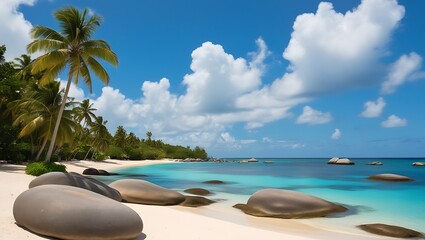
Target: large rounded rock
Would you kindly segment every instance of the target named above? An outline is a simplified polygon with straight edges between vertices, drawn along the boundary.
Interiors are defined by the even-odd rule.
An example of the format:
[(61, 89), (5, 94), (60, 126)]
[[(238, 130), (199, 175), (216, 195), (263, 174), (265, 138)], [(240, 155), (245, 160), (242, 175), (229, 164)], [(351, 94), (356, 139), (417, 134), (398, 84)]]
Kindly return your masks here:
[(367, 177), (371, 180), (384, 181), (401, 182), (407, 182), (412, 181), (414, 180), (410, 178), (405, 176), (394, 174), (378, 174), (378, 175)]
[(128, 179), (122, 179), (111, 183), (109, 186), (119, 191), (124, 201), (135, 203), (154, 205), (175, 205), (179, 204), (185, 200), (184, 195), (172, 190), (164, 188), (144, 180)]
[(75, 173), (52, 172), (41, 175), (30, 182), (29, 189), (37, 186), (50, 184), (59, 185), (66, 185), (85, 189), (100, 194), (118, 201), (122, 200), (120, 193), (116, 190), (101, 182), (95, 179), (82, 176), (82, 175)]
[(347, 208), (333, 203), (317, 197), (294, 191), (277, 189), (263, 189), (253, 194), (249, 199), (246, 205), (240, 204), (235, 205), (234, 207), (238, 208), (248, 214), (256, 216), (265, 217), (288, 218), (308, 218), (325, 216), (334, 213), (347, 211)]
[(421, 238), (425, 237), (421, 233), (413, 230), (397, 226), (384, 224), (365, 224), (363, 225), (358, 226), (358, 227), (365, 231), (375, 234), (392, 237), (403, 238), (411, 238), (416, 237)]
[(340, 158), (336, 157), (331, 158), (328, 162), (328, 164), (335, 164), (338, 160)]
[(13, 214), (17, 224), (38, 234), (62, 239), (97, 240), (113, 240), (134, 239), (138, 237), (143, 229), (143, 224), (139, 215), (132, 209), (122, 204), (111, 199), (84, 189), (80, 188), (62, 185), (43, 185), (28, 190), (19, 195), (15, 201), (13, 208)]

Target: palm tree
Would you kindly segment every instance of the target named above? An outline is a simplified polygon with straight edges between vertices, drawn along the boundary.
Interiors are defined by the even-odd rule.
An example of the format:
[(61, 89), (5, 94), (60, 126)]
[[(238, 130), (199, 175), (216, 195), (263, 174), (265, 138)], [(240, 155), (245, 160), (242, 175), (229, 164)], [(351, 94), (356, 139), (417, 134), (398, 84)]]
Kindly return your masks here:
[[(87, 153), (84, 159), (86, 159), (89, 153), (92, 149), (94, 149), (98, 151), (105, 151), (108, 149), (110, 141), (110, 135), (106, 127), (107, 121), (104, 121), (102, 116), (98, 116), (100, 117), (95, 117), (93, 122), (91, 123), (91, 127), (90, 131), (93, 136), (93, 141), (92, 146)], [(93, 154), (94, 156), (94, 151)]]
[[(54, 124), (59, 112), (62, 100), (63, 89), (60, 89), (59, 82), (51, 82), (43, 87), (36, 84), (31, 84), (25, 92), (22, 99), (11, 102), (8, 106), (9, 110), (13, 112), (15, 116), (15, 119), (13, 123), (14, 126), (23, 126), (18, 136), (20, 138), (38, 133), (38, 137), (41, 142), (41, 146), (35, 160), (38, 160), (45, 147), (46, 143), (51, 139)], [(73, 132), (78, 128), (78, 124), (72, 120), (73, 111), (68, 109), (63, 112), (63, 121), (58, 131), (57, 140), (58, 146), (68, 142), (72, 142), (73, 136)], [(75, 102), (68, 102), (66, 107), (70, 107)]]
[(18, 72), (17, 74), (19, 78), (25, 81), (28, 81), (32, 76), (31, 70), (32, 64), (31, 56), (24, 54), (22, 54), (20, 58), (14, 58), (15, 62), (13, 63), (14, 67)]
[(46, 159), (49, 162), (54, 148), (59, 127), (72, 80), (77, 84), (80, 76), (88, 86), (91, 94), (92, 90), (92, 80), (90, 70), (104, 83), (108, 85), (110, 77), (98, 60), (100, 59), (110, 63), (115, 66), (118, 64), (118, 59), (115, 53), (111, 49), (108, 43), (102, 40), (92, 40), (91, 38), (94, 32), (101, 23), (101, 17), (96, 15), (87, 17), (87, 8), (82, 12), (73, 7), (65, 7), (53, 13), (60, 26), (60, 32), (44, 26), (36, 26), (32, 28), (31, 33), (35, 40), (26, 46), (28, 53), (34, 53), (40, 51), (45, 53), (35, 60), (32, 70), (33, 73), (43, 71), (44, 73), (40, 80), (41, 84), (51, 81), (63, 70), (67, 67), (69, 70), (68, 75), (68, 79), (61, 107), (56, 121)]
[(84, 124), (83, 127), (87, 127), (86, 126), (91, 124), (92, 123), (92, 119), (96, 119), (96, 115), (92, 112), (98, 110), (94, 108), (93, 109), (93, 104), (92, 102), (91, 104), (89, 99), (84, 99), (82, 102), (78, 103), (77, 108), (76, 106), (73, 110), (75, 111), (75, 117), (76, 121), (80, 123), (80, 122), (84, 120)]

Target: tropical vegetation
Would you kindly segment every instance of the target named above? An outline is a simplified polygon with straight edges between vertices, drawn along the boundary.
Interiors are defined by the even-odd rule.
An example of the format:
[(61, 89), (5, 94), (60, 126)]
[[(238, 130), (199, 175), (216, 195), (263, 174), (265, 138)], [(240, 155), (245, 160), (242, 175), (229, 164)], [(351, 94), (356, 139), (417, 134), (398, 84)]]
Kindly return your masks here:
[[(133, 132), (127, 133), (123, 126), (118, 126), (113, 136), (108, 130), (106, 119), (96, 115), (96, 110), (88, 98), (80, 102), (68, 96), (71, 82), (77, 83), (81, 77), (92, 92), (92, 73), (105, 84), (109, 83), (110, 77), (98, 60), (104, 61), (116, 66), (118, 62), (118, 58), (105, 40), (92, 40), (92, 35), (101, 22), (100, 16), (88, 16), (86, 10), (80, 12), (77, 8), (67, 7), (59, 10), (54, 14), (60, 25), (60, 32), (44, 26), (35, 26), (31, 32), (35, 40), (27, 46), (28, 53), (42, 52), (44, 53), (33, 61), (29, 55), (23, 54), (12, 62), (6, 62), (4, 56), (6, 49), (4, 45), (0, 47), (0, 160), (9, 160), (15, 162), (49, 160), (90, 159), (102, 160), (107, 158), (126, 159), (134, 160), (140, 159), (183, 158), (208, 158), (205, 149), (198, 147), (193, 148), (167, 144), (160, 140), (155, 140), (151, 131), (146, 132), (146, 139), (140, 138)], [(35, 164), (30, 169), (37, 174), (43, 171), (58, 167), (48, 163)], [(60, 72), (67, 69), (68, 80), (66, 87), (62, 89), (59, 82), (55, 80)]]

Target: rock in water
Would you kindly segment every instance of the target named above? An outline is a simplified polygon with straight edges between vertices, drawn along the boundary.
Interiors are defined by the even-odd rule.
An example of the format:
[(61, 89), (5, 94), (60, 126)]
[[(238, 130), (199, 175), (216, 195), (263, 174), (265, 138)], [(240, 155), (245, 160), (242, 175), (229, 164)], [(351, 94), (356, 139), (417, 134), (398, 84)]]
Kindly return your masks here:
[(368, 177), (368, 179), (372, 180), (383, 181), (403, 182), (407, 182), (412, 181), (414, 180), (410, 178), (405, 176), (394, 174), (379, 174), (377, 175)]
[(307, 218), (320, 217), (339, 212), (343, 212), (348, 209), (344, 207), (327, 201), (323, 199), (295, 191), (276, 189), (263, 189), (253, 194), (249, 199), (246, 205), (240, 204), (235, 205), (234, 207), (238, 208), (248, 214), (261, 217), (292, 218)]
[(82, 175), (75, 173), (52, 172), (41, 175), (30, 182), (29, 189), (37, 186), (50, 184), (61, 185), (65, 185), (77, 187), (92, 191), (118, 201), (122, 200), (120, 193), (116, 190), (101, 182), (95, 179), (82, 176)]
[(122, 179), (111, 183), (109, 186), (119, 191), (123, 199), (128, 202), (134, 203), (154, 205), (175, 205), (179, 204), (185, 200), (184, 195), (172, 190), (164, 188), (144, 180), (128, 179)]
[(43, 185), (28, 190), (19, 195), (15, 201), (13, 208), (13, 214), (17, 224), (38, 234), (62, 239), (107, 240), (114, 240), (135, 239), (140, 235), (143, 229), (143, 223), (140, 217), (135, 211), (121, 203), (87, 190), (80, 188), (62, 185)]
[(207, 184), (224, 184), (226, 183), (220, 180), (207, 180), (209, 181), (205, 181), (202, 183)]
[(203, 197), (197, 196), (185, 196), (185, 201), (179, 204), (182, 206), (189, 207), (195, 207), (206, 206), (216, 202), (209, 199)]
[(411, 164), (413, 165), (411, 166), (425, 166), (425, 162), (415, 162)]
[(392, 237), (403, 238), (411, 238), (416, 237), (421, 238), (425, 237), (421, 233), (413, 230), (397, 226), (384, 224), (365, 224), (363, 225), (358, 226), (358, 227), (365, 231), (375, 234)]
[(202, 195), (202, 196), (211, 194), (211, 192), (205, 189), (201, 188), (192, 188), (184, 190), (184, 192), (196, 195)]

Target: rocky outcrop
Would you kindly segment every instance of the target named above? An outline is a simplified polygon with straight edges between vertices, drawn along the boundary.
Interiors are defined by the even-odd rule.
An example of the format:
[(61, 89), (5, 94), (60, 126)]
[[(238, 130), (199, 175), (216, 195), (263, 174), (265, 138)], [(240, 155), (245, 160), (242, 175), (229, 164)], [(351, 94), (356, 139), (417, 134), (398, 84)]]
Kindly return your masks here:
[(29, 183), (29, 188), (37, 187), (36, 186), (52, 184), (59, 185), (66, 185), (85, 189), (105, 196), (118, 201), (122, 200), (120, 193), (116, 190), (101, 182), (95, 179), (82, 176), (82, 175), (75, 173), (50, 172), (42, 175), (36, 178)]
[(189, 207), (197, 207), (209, 205), (215, 202), (209, 199), (203, 197), (197, 196), (185, 196), (185, 201), (179, 204), (182, 206)]
[(379, 223), (375, 224), (366, 224), (358, 226), (360, 228), (365, 231), (375, 234), (392, 237), (401, 238), (412, 238), (416, 237), (419, 238), (423, 238), (424, 236), (422, 233), (409, 229), (398, 226), (384, 224), (380, 224)]
[(350, 160), (351, 159), (345, 158), (339, 158), (335, 157), (331, 159), (328, 162), (328, 164), (343, 165), (354, 165), (355, 163)]
[(425, 166), (425, 162), (415, 162), (411, 164), (413, 165), (411, 166)]
[(220, 180), (207, 180), (209, 181), (205, 181), (202, 183), (207, 184), (224, 184), (226, 183)]
[(122, 179), (111, 183), (109, 186), (119, 191), (122, 197), (123, 201), (134, 203), (153, 205), (175, 205), (179, 204), (185, 200), (184, 195), (172, 190), (164, 188), (144, 180), (128, 179)]
[(343, 212), (347, 210), (347, 208), (333, 203), (317, 197), (294, 191), (277, 189), (265, 189), (258, 191), (251, 196), (246, 204), (238, 204), (233, 207), (243, 210), (246, 214), (262, 217), (289, 218), (307, 218), (320, 217), (339, 212)]
[(202, 188), (192, 188), (184, 190), (184, 192), (196, 195), (202, 195), (200, 196), (210, 195), (211, 193), (210, 191)]
[(87, 175), (97, 175), (104, 176), (117, 175), (119, 174), (114, 173), (110, 173), (105, 170), (92, 168), (89, 168), (85, 169), (82, 173), (82, 174)]
[(401, 182), (407, 182), (414, 181), (414, 180), (408, 177), (400, 175), (395, 174), (391, 174), (387, 173), (388, 174), (380, 174), (373, 176), (368, 177), (368, 179), (372, 180), (381, 181)]
[(13, 210), (13, 214), (17, 224), (31, 231), (41, 235), (62, 239), (110, 240), (135, 239), (140, 235), (143, 229), (143, 223), (139, 215), (132, 209), (114, 200), (81, 188), (62, 185), (43, 185), (28, 190), (19, 195), (14, 203)]

